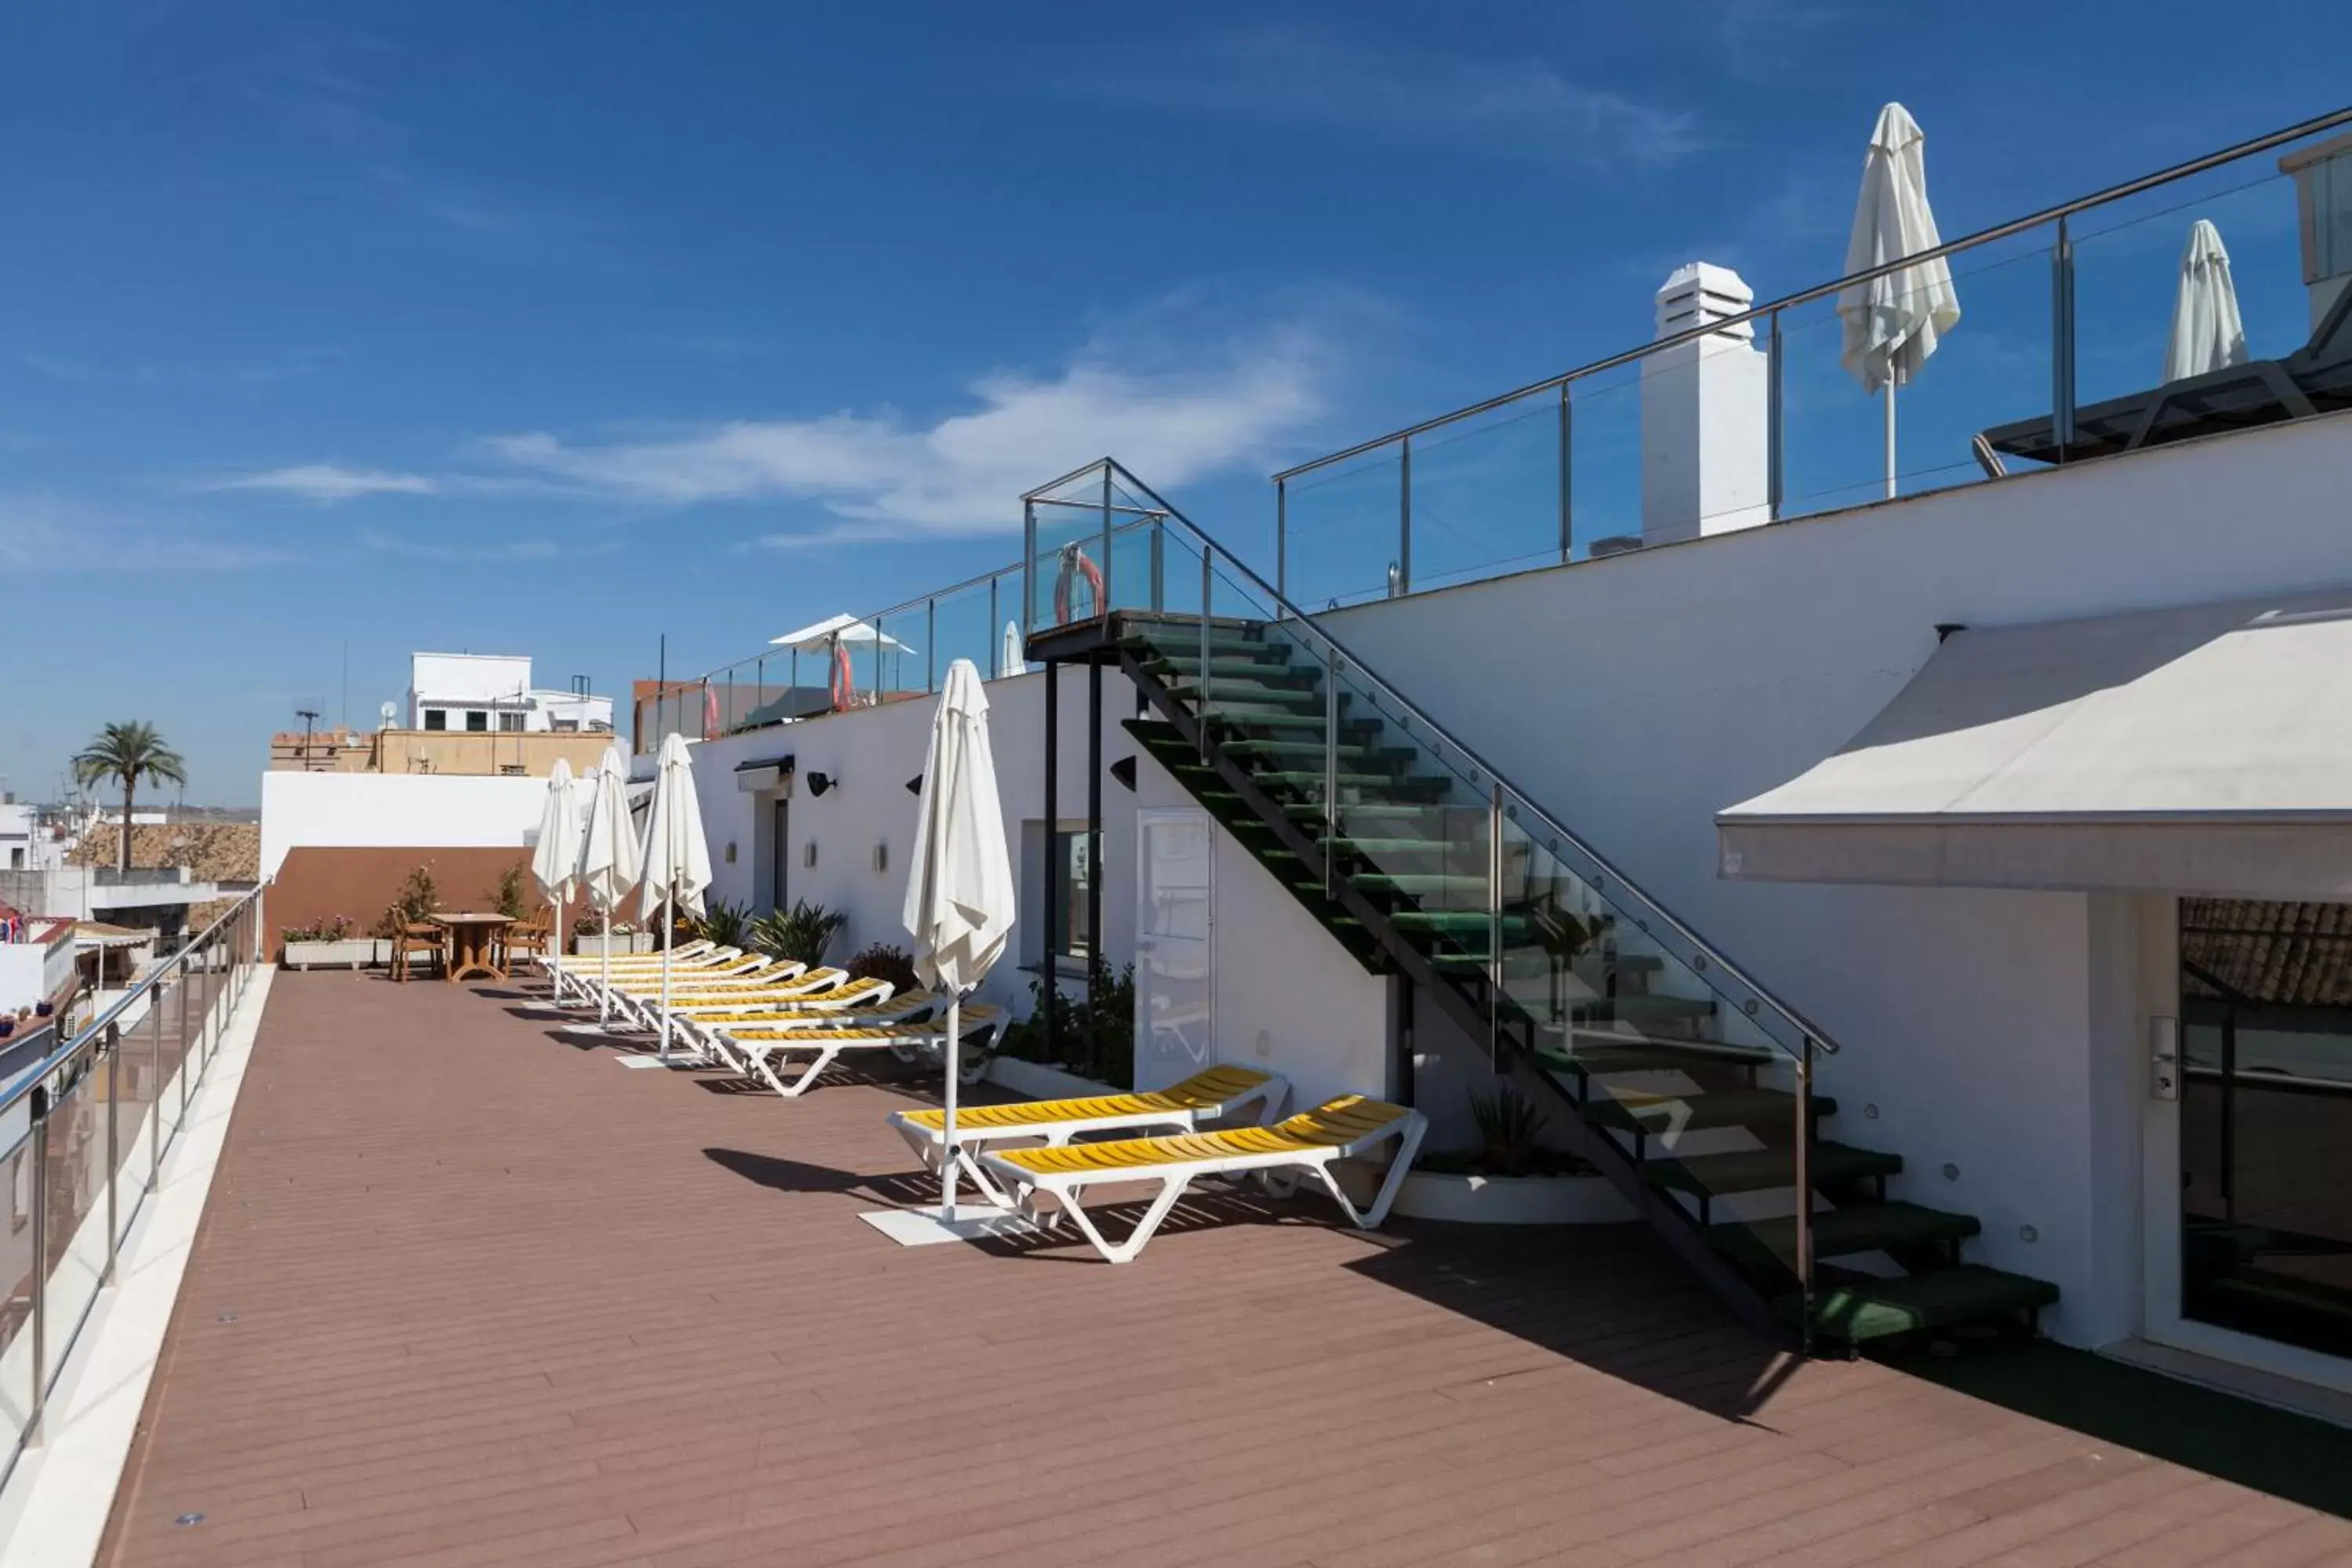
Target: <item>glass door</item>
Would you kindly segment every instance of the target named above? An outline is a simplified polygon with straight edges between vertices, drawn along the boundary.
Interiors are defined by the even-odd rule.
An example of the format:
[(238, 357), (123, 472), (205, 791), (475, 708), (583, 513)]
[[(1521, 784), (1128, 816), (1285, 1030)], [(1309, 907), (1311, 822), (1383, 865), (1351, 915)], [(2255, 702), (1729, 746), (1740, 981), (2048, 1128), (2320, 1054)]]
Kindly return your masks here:
[(2184, 899), (2179, 900), (2179, 1316), (2181, 1321), (2352, 1362), (2352, 904)]
[(787, 910), (792, 907), (788, 893), (791, 843), (789, 826), (789, 795), (780, 792), (772, 807), (770, 905), (772, 910)]

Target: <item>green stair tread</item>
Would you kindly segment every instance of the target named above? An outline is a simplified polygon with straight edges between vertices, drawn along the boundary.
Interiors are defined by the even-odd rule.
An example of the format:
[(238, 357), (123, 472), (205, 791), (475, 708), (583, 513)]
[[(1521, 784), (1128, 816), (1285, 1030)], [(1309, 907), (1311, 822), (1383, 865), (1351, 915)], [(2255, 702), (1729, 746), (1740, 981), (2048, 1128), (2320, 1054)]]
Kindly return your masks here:
[[(1813, 1325), (1816, 1334), (1843, 1342), (1856, 1343), (1919, 1331), (2001, 1321), (2056, 1303), (2061, 1292), (2050, 1282), (1979, 1265), (1961, 1264), (1890, 1278), (1862, 1276), (1844, 1270), (1821, 1270), (1814, 1293)], [(1791, 1294), (1775, 1300), (1775, 1311), (1791, 1324), (1802, 1321), (1801, 1300)]]
[[(1814, 1257), (1826, 1258), (1946, 1245), (1969, 1239), (1980, 1234), (1980, 1222), (1974, 1216), (1899, 1201), (1864, 1203), (1815, 1211), (1811, 1217)], [(1782, 1260), (1795, 1256), (1796, 1219), (1790, 1215), (1749, 1222), (1728, 1222), (1709, 1226), (1709, 1237), (1724, 1250), (1734, 1254), (1765, 1252)]]
[[(1580, 1109), (1585, 1119), (1597, 1124), (1654, 1134), (1670, 1130), (1694, 1131), (1734, 1127), (1791, 1126), (1796, 1098), (1790, 1092), (1769, 1088), (1742, 1088), (1677, 1095), (1649, 1096), (1632, 1100), (1621, 1100), (1603, 1091), (1593, 1094)], [(1815, 1118), (1834, 1115), (1837, 1104), (1832, 1097), (1816, 1093), (1812, 1098)]]
[[(1654, 1185), (1695, 1195), (1715, 1195), (1791, 1186), (1795, 1180), (1794, 1150), (1786, 1146), (1696, 1155), (1653, 1158), (1642, 1165), (1643, 1177)], [(1811, 1147), (1811, 1174), (1815, 1186), (1898, 1174), (1904, 1166), (1900, 1156), (1826, 1141), (1816, 1141)]]

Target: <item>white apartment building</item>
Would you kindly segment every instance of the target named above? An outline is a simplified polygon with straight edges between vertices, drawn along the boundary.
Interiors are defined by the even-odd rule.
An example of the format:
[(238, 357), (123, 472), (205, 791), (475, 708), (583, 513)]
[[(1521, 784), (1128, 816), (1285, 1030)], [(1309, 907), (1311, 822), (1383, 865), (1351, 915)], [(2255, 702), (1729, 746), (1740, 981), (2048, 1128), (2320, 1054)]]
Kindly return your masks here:
[(613, 719), (613, 700), (587, 692), (583, 682), (567, 690), (534, 688), (530, 657), (419, 652), (412, 655), (412, 676), (406, 697), (406, 725), (412, 730), (467, 731), (610, 731)]

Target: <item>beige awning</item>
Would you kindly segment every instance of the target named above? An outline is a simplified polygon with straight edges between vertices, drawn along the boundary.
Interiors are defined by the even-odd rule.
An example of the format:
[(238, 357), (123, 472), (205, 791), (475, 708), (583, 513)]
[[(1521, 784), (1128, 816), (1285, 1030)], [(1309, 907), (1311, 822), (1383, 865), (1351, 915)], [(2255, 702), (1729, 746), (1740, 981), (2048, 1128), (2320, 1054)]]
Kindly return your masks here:
[(2202, 893), (2249, 897), (2352, 898), (2352, 589), (1955, 633), (1874, 721), (1840, 751), (1785, 784), (1718, 813), (1719, 870), (1738, 879)]

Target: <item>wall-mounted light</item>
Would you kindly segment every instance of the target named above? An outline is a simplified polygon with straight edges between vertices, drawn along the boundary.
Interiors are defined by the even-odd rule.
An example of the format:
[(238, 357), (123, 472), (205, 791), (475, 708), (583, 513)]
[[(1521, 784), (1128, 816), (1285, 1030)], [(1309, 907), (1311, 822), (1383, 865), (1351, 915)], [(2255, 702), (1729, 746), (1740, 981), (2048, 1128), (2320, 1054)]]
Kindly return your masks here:
[(813, 868), (817, 865), (818, 856), (818, 842), (813, 838), (806, 842), (804, 848), (804, 868)]
[(730, 841), (725, 845), (724, 857), (724, 863), (731, 865), (737, 862), (737, 846), (735, 841)]
[(808, 786), (812, 796), (822, 796), (840, 783), (837, 776), (820, 772), (813, 772), (808, 776)]
[(873, 859), (874, 868), (877, 875), (887, 871), (887, 841), (877, 842), (874, 851)]
[(909, 794), (920, 796), (923, 776), (919, 773), (908, 781), (905, 787)]
[(1114, 780), (1131, 792), (1135, 789), (1138, 767), (1137, 760), (1133, 755), (1115, 761), (1108, 770)]

